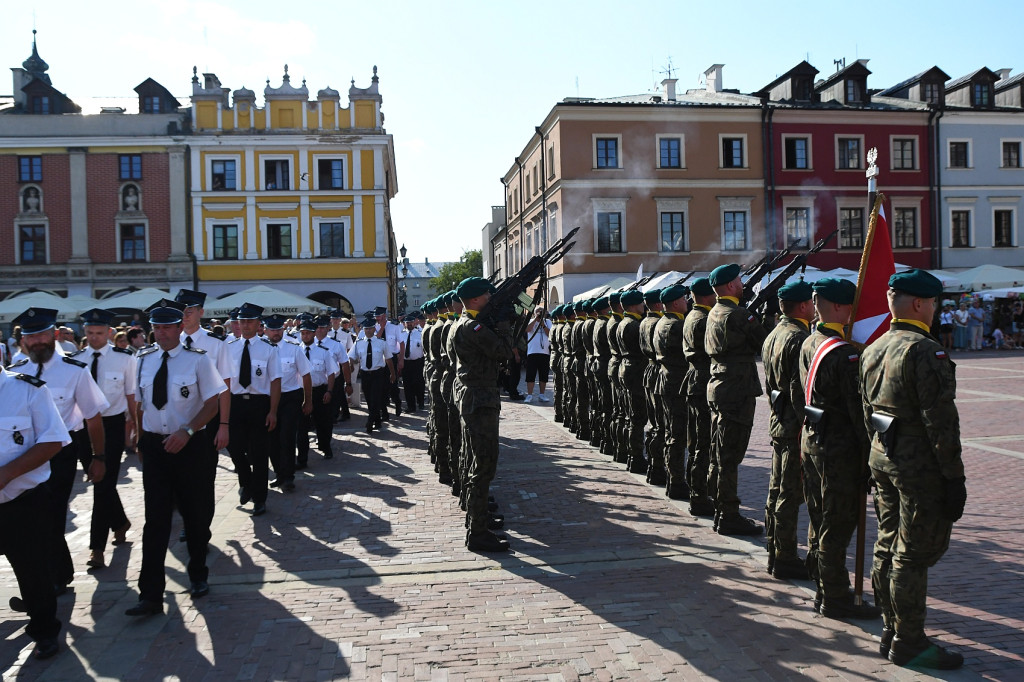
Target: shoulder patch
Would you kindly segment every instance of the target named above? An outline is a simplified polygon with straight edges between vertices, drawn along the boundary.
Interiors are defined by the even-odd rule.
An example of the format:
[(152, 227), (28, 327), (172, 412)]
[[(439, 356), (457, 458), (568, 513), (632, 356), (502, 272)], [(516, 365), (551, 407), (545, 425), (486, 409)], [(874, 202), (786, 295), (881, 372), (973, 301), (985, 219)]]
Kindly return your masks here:
[(848, 359), (851, 363), (856, 362), (860, 359), (858, 354), (850, 354), (852, 355), (848, 355)]
[(120, 353), (123, 354), (132, 355), (131, 351), (130, 351), (126, 349), (114, 346), (110, 348), (114, 352)]
[(45, 385), (45, 381), (42, 380), (33, 376), (19, 373), (15, 373), (14, 375), (16, 379), (24, 381), (37, 388)]
[(208, 337), (211, 337), (217, 339), (221, 341), (224, 341), (226, 337), (222, 335), (217, 334), (214, 332), (210, 331), (206, 333)]
[(63, 356), (62, 360), (66, 363), (74, 365), (82, 368), (86, 368), (88, 366), (87, 363), (80, 361), (68, 356)]
[(261, 337), (261, 340), (265, 343), (275, 348), (277, 344), (264, 337)]
[(136, 357), (142, 357), (153, 353), (157, 351), (159, 347), (155, 345), (151, 345), (153, 346), (148, 346), (141, 349), (136, 353)]
[(85, 349), (81, 349), (69, 354), (68, 353), (66, 357), (75, 357), (85, 352)]
[(24, 358), (10, 365), (10, 368), (13, 368), (21, 366), (26, 364), (29, 362), (29, 358)]
[(207, 352), (206, 350), (195, 347), (190, 347), (192, 348), (185, 348), (186, 351), (192, 352), (200, 354), (206, 354)]
[(947, 354), (944, 350), (940, 350), (935, 352), (935, 354), (936, 358), (941, 359), (943, 360), (948, 358)]

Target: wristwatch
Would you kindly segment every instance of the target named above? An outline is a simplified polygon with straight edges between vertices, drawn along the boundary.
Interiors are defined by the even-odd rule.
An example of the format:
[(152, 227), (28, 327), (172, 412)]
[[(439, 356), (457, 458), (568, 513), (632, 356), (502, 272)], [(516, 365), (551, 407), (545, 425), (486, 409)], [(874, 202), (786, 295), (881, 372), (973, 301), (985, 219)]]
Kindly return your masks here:
[(190, 426), (186, 425), (184, 428), (190, 439), (193, 436), (195, 432)]

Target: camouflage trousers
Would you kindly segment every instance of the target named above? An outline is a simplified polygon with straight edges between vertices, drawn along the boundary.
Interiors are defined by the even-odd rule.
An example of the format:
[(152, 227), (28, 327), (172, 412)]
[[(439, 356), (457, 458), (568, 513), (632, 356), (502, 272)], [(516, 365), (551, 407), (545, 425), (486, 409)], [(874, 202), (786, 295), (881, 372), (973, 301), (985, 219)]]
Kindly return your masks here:
[[(431, 381), (429, 385), (430, 405), (429, 403), (428, 421), (429, 449), (432, 461), (435, 465), (435, 471), (443, 476), (451, 473), (448, 449), (447, 404), (443, 398), (440, 381)], [(444, 428), (441, 427), (441, 414), (445, 414)]]
[(690, 454), (687, 470), (687, 479), (692, 496), (714, 497), (717, 493), (718, 471), (711, 458), (711, 426), (712, 420), (710, 408), (705, 394), (686, 395), (687, 414), (686, 435), (687, 448)]
[(624, 423), (625, 428), (624, 433), (628, 459), (631, 469), (639, 468), (641, 462), (644, 462), (644, 430), (648, 420), (647, 403), (647, 393), (641, 381), (628, 382), (620, 376), (620, 384), (625, 398), (626, 408)]
[[(678, 394), (677, 387), (673, 387), (670, 392), (659, 397), (663, 400), (663, 414), (665, 436), (664, 457), (666, 476), (666, 485), (668, 490), (677, 490), (689, 487), (690, 476), (686, 460), (686, 446), (689, 417), (686, 398)], [(701, 490), (706, 490), (706, 472)], [(691, 467), (694, 458), (691, 450)]]
[(554, 418), (556, 422), (563, 422), (563, 416), (562, 402), (563, 396), (563, 376), (560, 367), (561, 357), (555, 354), (551, 360), (551, 366), (553, 378), (553, 398), (552, 400), (554, 412)]
[(610, 449), (607, 454), (612, 455), (616, 462), (625, 462), (627, 457), (622, 439), (621, 423), (625, 410), (621, 402), (621, 392), (618, 385), (618, 363), (610, 364), (607, 371), (609, 404), (611, 409), (606, 422), (606, 426), (610, 443)]
[(664, 415), (667, 409), (664, 400), (664, 396), (658, 395), (658, 371), (653, 365), (649, 365), (645, 371), (644, 381), (648, 427), (644, 440), (644, 446), (647, 453), (648, 463), (647, 482), (659, 485), (663, 484), (665, 480), (665, 442)]
[(467, 464), (467, 475), (464, 487), (465, 507), (467, 515), (467, 526), (473, 534), (486, 532), (488, 517), (487, 506), (488, 502), (489, 486), (495, 475), (498, 461), (499, 426), (499, 407), (477, 407), (471, 412), (463, 415), (461, 420), (462, 436)]
[(577, 436), (585, 440), (589, 440), (591, 435), (590, 430), (591, 417), (590, 412), (590, 389), (587, 378), (588, 374), (585, 370), (585, 358), (576, 362), (577, 371), (573, 374), (576, 390), (575, 415), (575, 422), (577, 426)]
[(446, 403), (447, 407), (447, 421), (445, 425), (448, 431), (448, 445), (449, 467), (453, 480), (464, 496), (464, 487), (466, 476), (466, 464), (462, 444), (462, 429), (458, 405), (451, 390), (443, 392), (448, 399)]
[[(851, 453), (849, 448), (836, 447), (826, 439), (823, 449), (809, 447), (806, 432), (803, 440), (805, 492), (811, 526), (814, 530), (817, 548), (808, 553), (809, 572), (814, 576), (825, 599), (843, 599), (850, 588), (849, 573), (846, 564), (846, 556), (858, 519), (858, 504), (865, 504), (860, 492), (860, 481), (863, 475), (859, 470), (860, 464), (855, 452)], [(818, 565), (813, 565), (815, 557)]]
[(571, 431), (576, 432), (578, 426), (576, 422), (576, 392), (577, 386), (573, 372), (573, 367), (570, 360), (566, 358), (563, 380), (563, 423)]
[(595, 372), (595, 379), (594, 384), (596, 389), (592, 407), (595, 417), (595, 424), (597, 428), (596, 435), (599, 439), (599, 445), (602, 453), (613, 454), (609, 425), (612, 413), (611, 400), (611, 387), (607, 376), (602, 367), (598, 367), (602, 371)]
[(885, 625), (893, 629), (902, 641), (918, 641), (923, 638), (926, 607), (928, 568), (935, 565), (948, 549), (953, 523), (942, 517), (941, 508), (944, 497), (944, 483), (940, 474), (933, 470), (917, 471), (896, 475), (873, 469), (872, 474), (875, 484), (874, 502), (878, 523), (878, 535), (874, 550), (872, 581), (876, 602), (882, 610)]
[(797, 549), (797, 530), (799, 510), (804, 496), (801, 484), (801, 461), (799, 439), (772, 438), (773, 453), (768, 496), (766, 503), (765, 518), (766, 538), (770, 565), (777, 561), (794, 563), (799, 561)]
[(755, 403), (754, 396), (727, 402), (708, 402), (712, 412), (712, 430), (711, 453), (713, 464), (717, 469), (718, 480), (715, 498), (717, 512), (721, 513), (723, 518), (732, 518), (739, 515), (740, 500), (738, 496), (738, 471), (747, 449), (754, 419)]

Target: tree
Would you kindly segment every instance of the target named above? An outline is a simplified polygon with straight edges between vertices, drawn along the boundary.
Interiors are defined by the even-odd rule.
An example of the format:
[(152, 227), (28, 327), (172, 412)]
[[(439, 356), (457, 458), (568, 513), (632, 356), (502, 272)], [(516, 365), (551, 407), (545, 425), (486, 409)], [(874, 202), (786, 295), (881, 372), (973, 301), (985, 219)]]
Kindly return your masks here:
[(443, 293), (452, 289), (465, 278), (474, 276), (481, 277), (483, 273), (482, 252), (477, 249), (464, 252), (459, 261), (446, 263), (439, 270), (439, 275), (429, 281), (429, 285), (436, 295)]

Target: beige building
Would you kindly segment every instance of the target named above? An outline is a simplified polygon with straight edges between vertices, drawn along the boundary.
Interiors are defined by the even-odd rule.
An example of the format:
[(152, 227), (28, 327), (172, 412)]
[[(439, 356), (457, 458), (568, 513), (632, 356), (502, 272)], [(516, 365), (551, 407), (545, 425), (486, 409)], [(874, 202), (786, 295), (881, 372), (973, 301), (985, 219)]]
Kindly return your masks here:
[(707, 271), (722, 263), (754, 261), (764, 249), (764, 181), (761, 144), (762, 109), (760, 99), (722, 88), (722, 65), (714, 65), (705, 72), (706, 87), (678, 94), (675, 79), (665, 79), (662, 93), (604, 99), (568, 98), (555, 105), (504, 176), (507, 227), (494, 236), (492, 263), (503, 265), (499, 279), (512, 273), (575, 226), (580, 226), (572, 253), (548, 270), (548, 304), (553, 305), (618, 276), (633, 277), (641, 265), (646, 273), (693, 270)]

